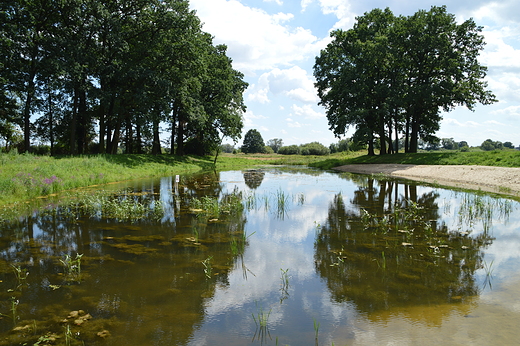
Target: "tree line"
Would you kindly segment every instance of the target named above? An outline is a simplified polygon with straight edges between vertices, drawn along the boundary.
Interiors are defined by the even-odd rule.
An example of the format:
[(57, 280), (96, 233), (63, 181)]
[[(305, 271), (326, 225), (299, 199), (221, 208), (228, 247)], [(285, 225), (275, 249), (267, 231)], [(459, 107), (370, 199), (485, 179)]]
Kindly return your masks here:
[(219, 147), (225, 136), (235, 141), (240, 138), (243, 125), (242, 115), (245, 110), (243, 94), (247, 86), (242, 73), (232, 68), (232, 61), (226, 54), (227, 46), (214, 44), (212, 36), (202, 30), (202, 24), (186, 0), (71, 0), (57, 1), (35, 0), (13, 0), (0, 2), (0, 136), (7, 145), (14, 145), (17, 132), (21, 131), (23, 138), (17, 149), (22, 152), (30, 151), (32, 139), (50, 144), (51, 153), (81, 154), (95, 152), (116, 154), (118, 150), (128, 153), (161, 153), (162, 126), (168, 132), (170, 152), (182, 155), (187, 153), (204, 154)]
[(433, 6), (429, 11), (421, 10), (410, 16), (396, 16), (388, 9), (375, 9), (361, 16), (350, 30), (336, 30), (331, 33), (332, 40), (316, 59), (314, 70), (320, 103), (325, 107), (330, 129), (338, 136), (344, 135), (351, 126), (355, 129), (354, 141), (367, 143), (369, 155), (374, 155), (375, 141), (379, 142), (380, 154), (394, 153), (398, 151), (398, 138), (404, 137), (404, 152), (417, 152), (420, 139), (430, 142), (435, 138), (434, 133), (440, 128), (441, 110), (448, 111), (460, 105), (473, 109), (477, 103), (490, 104), (496, 101), (495, 96), (487, 89), (487, 83), (483, 80), (488, 69), (479, 63), (477, 58), (485, 43), (479, 26), (471, 19), (457, 25), (454, 15), (447, 13), (445, 6), (439, 7)]

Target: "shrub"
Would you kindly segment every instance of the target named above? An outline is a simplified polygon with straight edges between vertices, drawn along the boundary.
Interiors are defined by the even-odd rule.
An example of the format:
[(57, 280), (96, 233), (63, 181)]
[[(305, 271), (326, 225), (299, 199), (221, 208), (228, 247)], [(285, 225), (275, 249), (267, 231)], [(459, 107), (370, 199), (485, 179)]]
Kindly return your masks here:
[(296, 145), (292, 145), (288, 146), (284, 146), (280, 148), (279, 147), (278, 153), (284, 155), (296, 155), (300, 154), (300, 148)]
[(301, 146), (301, 150), (300, 151), (302, 155), (326, 155), (330, 154), (330, 150), (322, 144), (318, 142), (313, 142), (311, 143), (305, 144)]

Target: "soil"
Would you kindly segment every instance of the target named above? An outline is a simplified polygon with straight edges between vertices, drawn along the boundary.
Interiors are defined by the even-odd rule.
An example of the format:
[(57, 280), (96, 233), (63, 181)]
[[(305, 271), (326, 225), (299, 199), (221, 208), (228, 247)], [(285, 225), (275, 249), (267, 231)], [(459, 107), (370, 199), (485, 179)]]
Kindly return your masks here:
[(382, 174), (397, 177), (399, 177), (458, 188), (484, 191), (520, 197), (520, 168), (481, 166), (447, 165), (417, 165), (395, 164), (356, 164), (354, 165), (347, 165), (334, 168), (335, 170), (353, 173), (370, 174)]

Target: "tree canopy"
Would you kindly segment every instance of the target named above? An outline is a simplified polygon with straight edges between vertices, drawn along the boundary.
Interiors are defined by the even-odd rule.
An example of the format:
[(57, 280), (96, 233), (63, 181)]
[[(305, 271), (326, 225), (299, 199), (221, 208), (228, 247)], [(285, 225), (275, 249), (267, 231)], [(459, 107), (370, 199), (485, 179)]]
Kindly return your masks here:
[(264, 153), (265, 149), (265, 145), (262, 137), (258, 130), (254, 129), (250, 129), (244, 136), (243, 144), (241, 148), (242, 152), (246, 153)]
[(484, 45), (481, 29), (471, 19), (460, 24), (456, 23), (455, 16), (446, 12), (446, 7), (433, 6), (429, 11), (421, 10), (411, 16), (396, 16), (388, 9), (375, 9), (358, 18), (353, 28), (346, 31), (340, 29), (331, 33), (332, 40), (316, 59), (314, 73), (321, 105), (325, 106), (330, 128), (338, 137), (346, 133), (350, 126), (356, 129), (355, 138), (364, 140), (368, 145), (369, 154), (374, 155), (374, 140), (379, 139), (380, 154), (397, 152), (392, 136), (397, 140), (400, 134), (405, 134), (405, 152), (417, 152), (419, 137), (429, 142), (439, 127), (441, 110), (448, 111), (461, 104), (472, 110), (477, 103), (488, 104), (496, 101), (494, 95), (486, 89), (487, 83), (483, 80), (487, 69), (478, 62), (477, 58)]
[(0, 2), (0, 127), (5, 134), (15, 126), (23, 130), (24, 141), (19, 150), (24, 151), (30, 150), (32, 140), (49, 143), (53, 152), (78, 154), (90, 152), (115, 153), (119, 150), (129, 153), (139, 153), (145, 150), (155, 153), (161, 153), (161, 127), (167, 127), (171, 135), (170, 150), (182, 155), (187, 152), (205, 153), (218, 147), (225, 136), (237, 142), (243, 126), (242, 115), (245, 110), (243, 94), (248, 85), (243, 80), (243, 74), (234, 70), (225, 45), (214, 45), (212, 35), (201, 31), (201, 23), (195, 12), (190, 10), (188, 0), (130, 0), (98, 1), (76, 0), (62, 1), (15, 0)]

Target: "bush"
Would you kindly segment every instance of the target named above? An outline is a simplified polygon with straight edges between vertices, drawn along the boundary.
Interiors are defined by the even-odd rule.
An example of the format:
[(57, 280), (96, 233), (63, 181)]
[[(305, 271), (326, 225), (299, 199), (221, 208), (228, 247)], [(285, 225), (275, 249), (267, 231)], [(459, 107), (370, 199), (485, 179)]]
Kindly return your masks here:
[(264, 153), (269, 154), (274, 154), (274, 151), (272, 147), (266, 145), (264, 151)]
[(292, 145), (288, 146), (284, 146), (280, 148), (279, 147), (278, 153), (284, 155), (296, 155), (300, 154), (300, 148), (296, 145)]
[(330, 150), (322, 144), (318, 142), (313, 142), (306, 144), (302, 145), (300, 151), (301, 155), (326, 155), (330, 154)]

